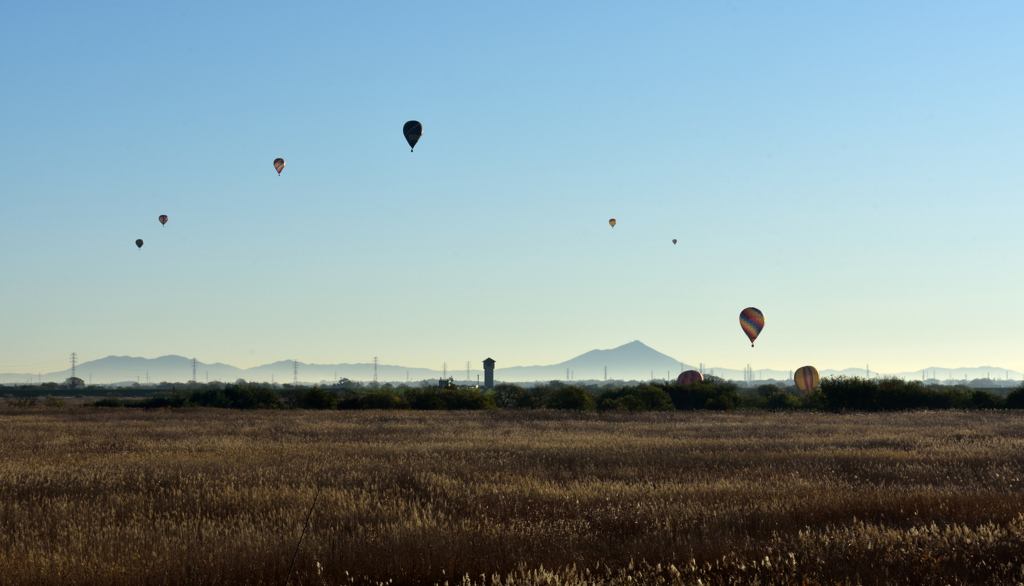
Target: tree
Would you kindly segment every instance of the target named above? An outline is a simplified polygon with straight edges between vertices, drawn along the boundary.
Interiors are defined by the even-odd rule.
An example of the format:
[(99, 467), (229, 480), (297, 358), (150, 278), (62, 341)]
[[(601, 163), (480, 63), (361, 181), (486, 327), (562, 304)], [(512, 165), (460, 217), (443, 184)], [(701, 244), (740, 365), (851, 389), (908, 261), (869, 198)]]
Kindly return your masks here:
[(596, 408), (593, 396), (583, 388), (576, 386), (566, 386), (556, 389), (548, 402), (548, 406), (553, 409), (575, 410), (582, 411), (592, 411)]
[(64, 382), (65, 387), (72, 390), (77, 389), (83, 388), (86, 386), (84, 380), (80, 378), (76, 377), (68, 377)]

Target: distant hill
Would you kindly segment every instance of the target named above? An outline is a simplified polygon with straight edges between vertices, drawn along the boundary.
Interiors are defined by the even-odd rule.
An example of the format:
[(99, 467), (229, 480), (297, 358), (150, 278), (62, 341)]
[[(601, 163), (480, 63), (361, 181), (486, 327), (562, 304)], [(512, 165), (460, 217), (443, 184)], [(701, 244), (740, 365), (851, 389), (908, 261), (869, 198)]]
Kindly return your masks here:
[(607, 367), (607, 379), (622, 380), (647, 380), (653, 377), (657, 379), (674, 378), (683, 370), (695, 368), (691, 365), (686, 365), (674, 358), (659, 352), (637, 340), (613, 349), (603, 350), (595, 349), (576, 357), (554, 365), (544, 366), (516, 366), (502, 368), (499, 361), (495, 374), (498, 380), (520, 381), (567, 380), (567, 368), (570, 377), (575, 380), (604, 380)]
[[(607, 379), (624, 381), (675, 378), (682, 370), (695, 369), (695, 365), (685, 364), (638, 341), (634, 341), (612, 349), (595, 349), (554, 365), (520, 366), (503, 366), (500, 356), (490, 356), (497, 361), (495, 377), (498, 381), (521, 382), (564, 380), (568, 377), (576, 381), (603, 381), (607, 370)], [(183, 356), (169, 355), (156, 358), (112, 356), (79, 364), (75, 373), (89, 384), (124, 385), (133, 383), (186, 382), (192, 378), (192, 360)], [(243, 370), (227, 364), (196, 362), (195, 375), (198, 382), (213, 381), (233, 382), (238, 379), (266, 382), (290, 383), (296, 376), (292, 360), (284, 360)], [(981, 379), (990, 380), (992, 386), (1009, 385), (1021, 380), (1021, 373), (997, 367), (982, 366), (969, 368), (950, 368), (935, 367), (916, 372), (884, 373), (871, 372), (872, 376), (895, 376), (907, 379), (944, 383)], [(374, 365), (370, 363), (311, 364), (298, 362), (297, 380), (305, 384), (335, 381), (341, 378), (370, 382), (374, 377)], [(444, 373), (440, 370), (379, 364), (377, 368), (377, 379), (382, 382), (404, 383), (439, 379)], [(791, 370), (754, 369), (754, 380), (790, 381)], [(455, 369), (446, 372), (457, 381), (475, 383), (484, 373), (479, 366), (468, 371)], [(740, 381), (744, 379), (742, 370), (706, 366), (703, 372), (727, 379)], [(40, 381), (38, 375), (25, 373), (0, 374), (0, 383), (17, 384)], [(822, 369), (821, 375), (866, 376), (864, 368), (849, 368), (842, 370)], [(42, 382), (61, 382), (72, 375), (70, 369), (43, 374)]]

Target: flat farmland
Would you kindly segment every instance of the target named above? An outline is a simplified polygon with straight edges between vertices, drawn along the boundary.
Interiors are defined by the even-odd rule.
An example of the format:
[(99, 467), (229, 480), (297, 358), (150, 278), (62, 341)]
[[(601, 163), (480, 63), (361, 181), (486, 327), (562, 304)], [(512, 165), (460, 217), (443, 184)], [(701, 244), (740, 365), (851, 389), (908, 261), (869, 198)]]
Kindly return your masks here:
[[(930, 412), (859, 414), (701, 412), (599, 415), (541, 411), (467, 412), (144, 410), (74, 408), (0, 408), (0, 584), (284, 584), (294, 558), (291, 584), (621, 584), (1011, 584), (1024, 582), (1024, 416), (1014, 412)], [(315, 499), (302, 545), (295, 548)]]

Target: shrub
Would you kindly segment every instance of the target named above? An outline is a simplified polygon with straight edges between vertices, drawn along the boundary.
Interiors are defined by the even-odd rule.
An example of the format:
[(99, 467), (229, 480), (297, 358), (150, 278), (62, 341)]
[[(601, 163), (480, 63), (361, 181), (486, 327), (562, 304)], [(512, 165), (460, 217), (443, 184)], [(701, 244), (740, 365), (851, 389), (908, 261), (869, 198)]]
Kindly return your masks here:
[(799, 398), (793, 395), (776, 389), (776, 391), (769, 394), (766, 398), (765, 408), (775, 410), (789, 410), (801, 408), (801, 402)]
[(670, 387), (667, 391), (675, 408), (681, 410), (709, 409), (722, 410), (735, 408), (740, 402), (736, 384), (714, 376), (710, 376), (705, 379), (685, 386), (679, 385)]
[(581, 387), (577, 386), (570, 386), (566, 385), (559, 388), (553, 392), (548, 403), (548, 407), (554, 409), (585, 411), (593, 411), (595, 408), (595, 402), (593, 396), (587, 391)]
[(1024, 409), (1024, 383), (1023, 383), (1007, 394), (1005, 401), (1005, 406), (1010, 409)]
[(362, 396), (359, 400), (359, 405), (361, 409), (409, 409), (409, 402), (403, 397), (390, 390), (375, 390)]
[(306, 392), (300, 394), (298, 402), (300, 407), (306, 409), (317, 409), (321, 410), (334, 409), (338, 402), (338, 397), (334, 394), (327, 391), (318, 386), (314, 386)]
[(49, 395), (45, 400), (45, 406), (53, 408), (62, 408), (66, 407), (65, 401), (61, 398), (54, 397)]
[(98, 400), (90, 404), (87, 404), (87, 406), (101, 407), (123, 407), (124, 403), (121, 399), (114, 397), (110, 397)]

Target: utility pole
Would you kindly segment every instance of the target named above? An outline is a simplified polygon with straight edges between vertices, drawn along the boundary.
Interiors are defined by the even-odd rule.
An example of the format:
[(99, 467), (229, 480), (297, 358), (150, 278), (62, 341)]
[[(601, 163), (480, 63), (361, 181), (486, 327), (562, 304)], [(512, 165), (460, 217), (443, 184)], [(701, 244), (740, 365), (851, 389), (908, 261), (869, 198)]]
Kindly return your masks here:
[(443, 364), (443, 379), (447, 379), (447, 364), (445, 361)]
[(190, 382), (192, 383), (196, 383), (197, 382), (196, 377), (196, 360), (194, 357), (191, 362), (192, 364), (192, 378)]
[(293, 360), (293, 385), (297, 385), (297, 360)]
[(470, 364), (470, 362), (469, 361), (466, 362), (467, 372), (467, 383), (468, 385), (471, 381)]
[(373, 382), (375, 389), (378, 382), (378, 357), (375, 356), (373, 359), (374, 369)]
[(605, 366), (604, 369), (604, 381), (607, 381), (607, 366)]
[(76, 377), (76, 367), (77, 357), (76, 353), (73, 352), (71, 355), (72, 375), (73, 378)]

